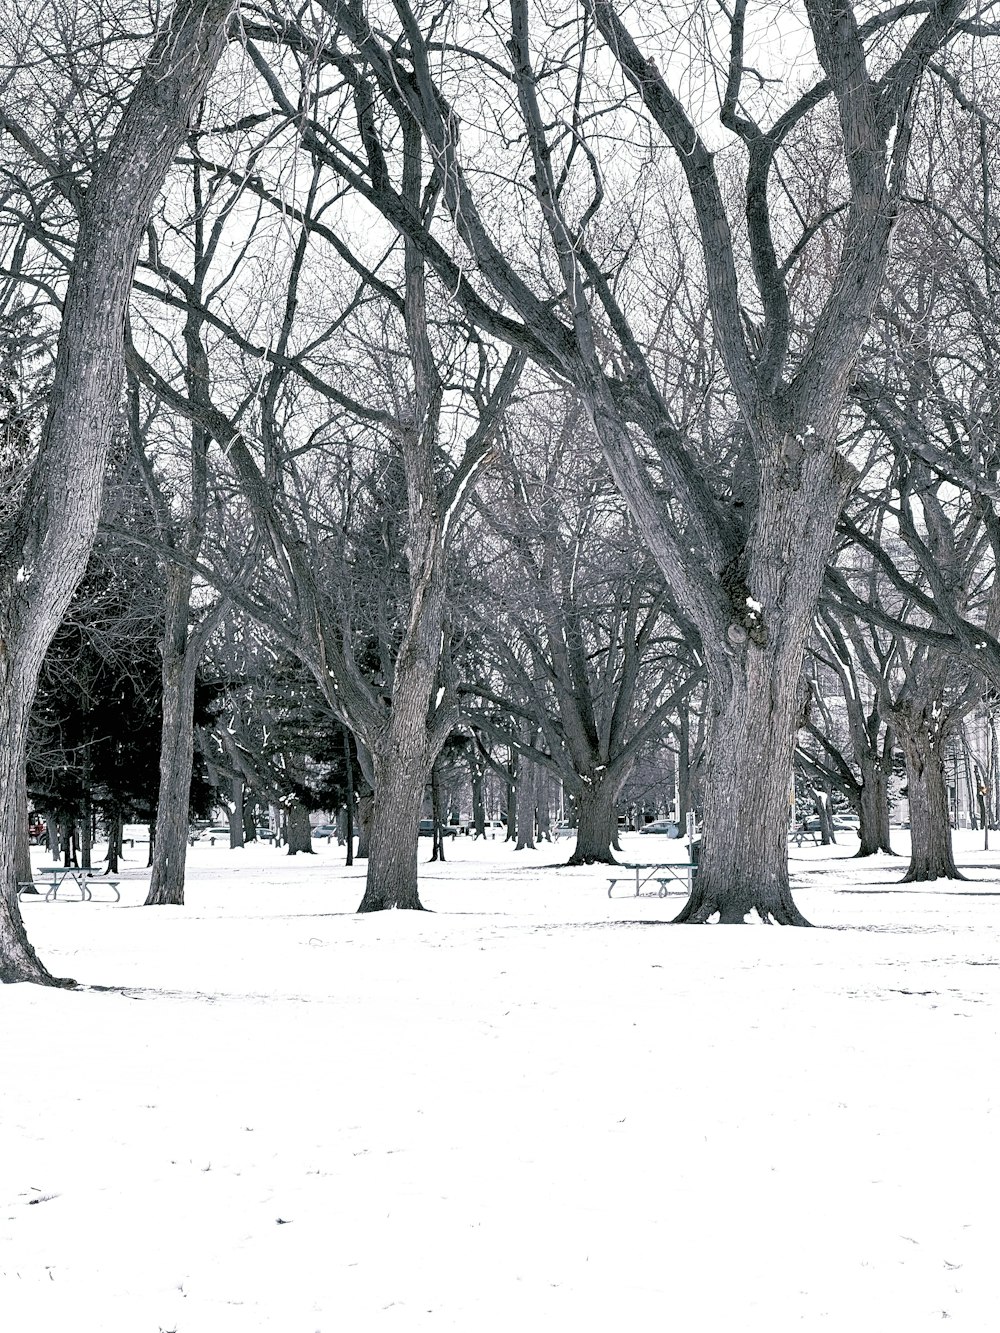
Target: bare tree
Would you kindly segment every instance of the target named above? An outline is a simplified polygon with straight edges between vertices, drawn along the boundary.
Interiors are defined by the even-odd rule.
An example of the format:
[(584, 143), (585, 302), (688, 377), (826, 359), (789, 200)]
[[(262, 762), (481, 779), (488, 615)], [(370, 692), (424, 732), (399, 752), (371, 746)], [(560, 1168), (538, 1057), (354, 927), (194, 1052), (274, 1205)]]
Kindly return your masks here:
[[(468, 716), (478, 729), (513, 747), (532, 775), (540, 765), (559, 776), (573, 800), (578, 832), (570, 863), (614, 862), (618, 798), (642, 750), (671, 727), (679, 699), (693, 687), (690, 677), (699, 674), (674, 617), (675, 607), (607, 473), (578, 407), (561, 395), (544, 394), (512, 416), (503, 461), (484, 482), (475, 525), (470, 524), (465, 553), (469, 582), (455, 597), (484, 647), (484, 662), (470, 665)], [(518, 803), (518, 839), (527, 837)]]
[[(350, 328), (373, 368), (355, 394), (333, 387), (316, 373), (315, 360), (322, 354), (341, 381), (345, 376), (322, 336), (297, 353), (295, 343), (304, 336), (296, 319), (315, 278), (309, 262), (314, 241), (341, 263), (336, 237), (316, 224), (323, 205), (315, 187), (299, 211), (277, 337), (260, 354), (253, 386), (236, 386), (222, 375), (200, 378), (198, 393), (172, 385), (133, 348), (130, 360), (145, 384), (174, 410), (185, 413), (221, 447), (270, 554), (282, 606), (247, 600), (310, 670), (328, 707), (357, 737), (359, 758), (374, 791), (368, 828), (368, 879), (360, 911), (421, 907), (417, 885), (417, 843), (420, 806), (433, 761), (459, 717), (454, 683), (441, 665), (448, 634), (446, 571), (449, 547), (463, 507), (492, 455), (493, 438), (519, 379), (524, 357), (513, 352), (504, 359), (453, 321), (439, 321), (429, 307), (428, 284), (434, 280), (417, 248), (406, 242), (391, 256), (399, 282), (398, 291), (357, 258), (349, 265), (362, 284), (331, 328)], [(330, 456), (337, 433), (360, 437), (394, 487), (388, 508), (374, 513), (376, 531), (400, 539), (386, 562), (355, 560), (354, 512), (340, 513), (323, 499), (336, 491), (330, 472), (355, 466)], [(427, 185), (419, 138), (410, 136), (405, 177), (406, 193), (416, 207)], [(305, 385), (336, 409), (314, 429), (311, 406), (296, 407), (295, 394)], [(239, 348), (247, 339), (215, 313), (211, 325)], [(385, 406), (365, 401), (373, 377)], [(367, 586), (360, 609), (352, 594), (359, 581)], [(367, 476), (363, 487), (370, 502), (379, 487)], [(193, 334), (201, 358), (207, 350), (201, 330)], [(241, 422), (252, 403), (256, 431)], [(365, 619), (375, 625), (365, 643)], [(188, 293), (189, 308), (202, 304)]]
[[(328, 166), (420, 252), (464, 311), (484, 331), (521, 349), (578, 391), (610, 468), (654, 557), (698, 628), (710, 690), (704, 798), (705, 836), (695, 892), (677, 920), (741, 922), (752, 908), (767, 920), (806, 925), (789, 892), (785, 829), (801, 661), (837, 519), (856, 475), (837, 445), (847, 386), (881, 285), (900, 202), (918, 90), (932, 60), (961, 26), (962, 0), (937, 4), (914, 23), (908, 7), (879, 11), (860, 23), (847, 0), (806, 0), (816, 78), (775, 110), (775, 90), (755, 72), (744, 0), (707, 26), (719, 51), (720, 123), (736, 140), (741, 189), (729, 190), (712, 149), (671, 82), (672, 69), (714, 56), (636, 37), (609, 0), (567, 5), (551, 16), (515, 0), (454, 40), (441, 39), (438, 8), (419, 11), (397, 0), (375, 26), (362, 0), (320, 4), (328, 23), (309, 33), (289, 22), (253, 25), (251, 54), (275, 101), (315, 160)], [(630, 283), (619, 240), (630, 211), (645, 208), (621, 155), (631, 129), (651, 157), (664, 144), (676, 158), (699, 243), (714, 344), (726, 375), (735, 428), (712, 473), (670, 402), (672, 358), (668, 315), (647, 319), (650, 283)], [(783, 203), (779, 161), (818, 121), (835, 136), (838, 197), (831, 208), (802, 196)], [(454, 230), (448, 245), (396, 183), (396, 142), (419, 126)], [(343, 102), (323, 78), (291, 90), (260, 52), (263, 43), (309, 51), (343, 81)], [(834, 250), (828, 278), (798, 303), (794, 281), (819, 243)], [(543, 236), (534, 253), (516, 239), (522, 223), (524, 236)], [(509, 215), (512, 197), (526, 210), (516, 226)]]
[[(27, 940), (17, 903), (14, 851), (29, 713), (43, 656), (85, 567), (98, 522), (105, 458), (121, 406), (124, 319), (141, 235), (190, 118), (223, 51), (232, 0), (180, 0), (158, 32), (112, 136), (96, 163), (79, 203), (79, 224), (62, 310), (58, 348), (45, 424), (24, 498), (5, 522), (0, 550), (0, 980), (54, 983)], [(7, 106), (1, 125), (36, 160), (46, 158)]]

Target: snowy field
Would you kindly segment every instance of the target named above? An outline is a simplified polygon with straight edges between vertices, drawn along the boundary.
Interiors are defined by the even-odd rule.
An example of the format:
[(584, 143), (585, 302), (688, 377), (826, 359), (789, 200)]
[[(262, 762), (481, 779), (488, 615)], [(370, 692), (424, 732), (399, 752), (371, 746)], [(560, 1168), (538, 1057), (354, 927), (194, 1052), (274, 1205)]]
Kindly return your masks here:
[[(851, 861), (852, 835), (837, 849), (793, 849), (797, 903), (821, 929), (666, 927), (683, 898), (607, 898), (605, 869), (555, 869), (570, 845), (517, 854), (499, 842), (448, 841), (446, 866), (422, 866), (422, 897), (432, 912), (356, 916), (364, 867), (345, 870), (336, 845), (293, 859), (274, 849), (192, 848), (186, 908), (141, 909), (148, 872), (128, 867), (121, 905), (25, 902), (29, 933), (50, 971), (77, 979), (85, 989), (0, 988), (0, 1320), (4, 1329), (80, 1333), (420, 1333), (424, 1330), (727, 1333), (795, 1329), (882, 1333), (1000, 1329), (1000, 1126), (997, 1122), (1000, 852), (981, 852), (981, 835), (960, 835), (959, 858), (970, 882), (901, 888), (898, 860)], [(670, 859), (678, 844), (631, 836), (625, 859)]]

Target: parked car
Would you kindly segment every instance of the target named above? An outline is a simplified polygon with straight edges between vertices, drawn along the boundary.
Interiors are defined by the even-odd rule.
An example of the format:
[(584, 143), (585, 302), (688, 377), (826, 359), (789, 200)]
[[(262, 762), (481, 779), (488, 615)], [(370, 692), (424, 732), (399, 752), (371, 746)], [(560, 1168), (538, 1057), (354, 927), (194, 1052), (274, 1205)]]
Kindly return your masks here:
[(338, 835), (338, 831), (335, 824), (324, 823), (311, 827), (311, 837), (330, 840), (335, 839)]
[(552, 837), (557, 840), (566, 837), (575, 837), (577, 833), (577, 829), (568, 823), (558, 823), (552, 830)]
[(675, 821), (667, 819), (660, 819), (647, 824), (640, 830), (641, 834), (651, 834), (665, 836), (671, 838), (677, 838), (681, 836), (681, 828)]
[[(850, 831), (857, 833), (860, 828), (860, 822), (857, 816), (848, 814), (844, 815), (837, 814), (832, 817), (832, 828), (834, 832)], [(804, 820), (802, 826), (806, 832), (820, 832), (822, 827), (819, 815), (815, 815)]]
[[(425, 836), (432, 837), (434, 833), (434, 821), (431, 819), (422, 819), (419, 823), (419, 836)], [(447, 825), (441, 825), (441, 834), (446, 837), (455, 837), (457, 832), (454, 827)]]

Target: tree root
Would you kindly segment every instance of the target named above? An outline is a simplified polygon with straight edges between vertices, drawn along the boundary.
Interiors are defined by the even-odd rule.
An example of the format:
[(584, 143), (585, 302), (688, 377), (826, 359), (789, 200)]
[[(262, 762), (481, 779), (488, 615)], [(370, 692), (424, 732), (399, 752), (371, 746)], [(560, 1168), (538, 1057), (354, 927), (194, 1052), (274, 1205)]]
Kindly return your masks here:
[(428, 911), (420, 901), (401, 904), (385, 901), (367, 902), (364, 898), (356, 910), (358, 914), (393, 910), (408, 911)]
[(608, 854), (578, 855), (574, 853), (565, 864), (568, 867), (596, 864), (600, 864), (616, 866), (619, 864), (616, 860), (613, 855)]
[(937, 873), (918, 872), (911, 867), (898, 883), (926, 883), (933, 882), (939, 879), (948, 879), (968, 882), (968, 877), (961, 873), (956, 867)]
[(718, 914), (720, 924), (746, 924), (746, 917), (754, 910), (764, 923), (812, 928), (811, 924), (792, 902), (766, 907), (754, 901), (746, 907), (722, 907), (715, 898), (706, 898), (699, 900), (696, 892), (676, 917), (672, 919), (672, 924), (707, 924), (712, 916)]
[(77, 988), (78, 984), (75, 979), (54, 977), (40, 963), (34, 966), (18, 966), (12, 965), (0, 966), (0, 984), (34, 984), (51, 987), (67, 989)]

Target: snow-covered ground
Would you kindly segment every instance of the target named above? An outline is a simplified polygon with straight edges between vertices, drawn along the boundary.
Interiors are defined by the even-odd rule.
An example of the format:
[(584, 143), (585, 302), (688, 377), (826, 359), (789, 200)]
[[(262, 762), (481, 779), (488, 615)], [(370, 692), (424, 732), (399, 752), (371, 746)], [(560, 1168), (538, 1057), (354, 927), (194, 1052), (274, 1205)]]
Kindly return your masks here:
[[(681, 898), (607, 898), (604, 869), (555, 869), (569, 845), (516, 854), (499, 842), (449, 841), (447, 865), (421, 867), (426, 912), (356, 916), (364, 867), (346, 870), (335, 844), (311, 857), (198, 845), (191, 850), (187, 907), (142, 909), (147, 871), (128, 868), (121, 905), (25, 902), (27, 929), (47, 966), (86, 988), (72, 992), (17, 985), (0, 990), (0, 1324), (39, 1333), (339, 1333), (510, 1330), (711, 1333), (796, 1329), (886, 1333), (1000, 1328), (997, 1011), (1000, 973), (1000, 852), (973, 851), (982, 835), (961, 835), (969, 883), (899, 887), (899, 861), (853, 862), (846, 846), (792, 851), (797, 903), (821, 929), (666, 927)], [(678, 845), (636, 836), (626, 841), (627, 859), (668, 859)]]

